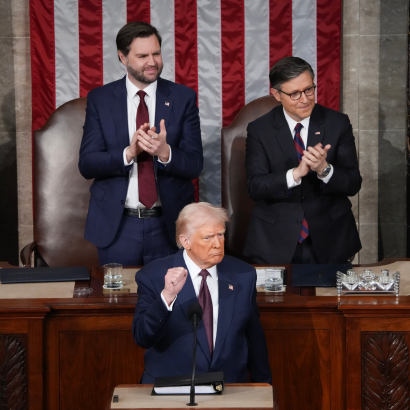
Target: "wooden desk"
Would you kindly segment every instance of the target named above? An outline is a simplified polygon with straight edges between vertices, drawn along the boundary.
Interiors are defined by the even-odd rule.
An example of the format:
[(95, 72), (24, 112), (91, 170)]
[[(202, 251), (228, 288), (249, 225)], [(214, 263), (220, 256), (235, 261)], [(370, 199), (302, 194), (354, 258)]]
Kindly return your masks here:
[[(198, 405), (193, 408), (198, 409), (205, 409), (220, 410), (227, 409), (231, 410), (256, 409), (260, 410), (277, 408), (274, 401), (273, 388), (268, 384), (226, 384), (223, 394), (205, 395), (199, 395), (195, 397), (195, 401)], [(113, 394), (119, 396), (119, 403), (110, 402), (109, 409), (128, 410), (163, 409), (184, 410), (192, 408), (185, 404), (190, 401), (190, 395), (163, 395), (151, 396), (153, 385), (120, 385), (115, 388)]]
[[(397, 391), (401, 400), (409, 400), (410, 297), (345, 297), (340, 300), (336, 297), (318, 297), (266, 293), (262, 292), (257, 297), (268, 345), (270, 365), (273, 373), (273, 384), (277, 389), (278, 407), (282, 410), (296, 409), (349, 410), (371, 408), (369, 403), (380, 409), (389, 408), (377, 402), (378, 397), (388, 397), (388, 390), (381, 392), (387, 378), (380, 369), (403, 369), (402, 373), (391, 383), (392, 400), (398, 400), (394, 395)], [(0, 370), (3, 374), (16, 374), (11, 387), (20, 389), (17, 395), (10, 395), (8, 390), (0, 390), (0, 403), (6, 402), (8, 406), (24, 402), (29, 403), (16, 408), (60, 410), (99, 410), (104, 408), (114, 387), (121, 384), (138, 384), (143, 370), (143, 350), (134, 344), (130, 330), (137, 297), (134, 293), (126, 296), (99, 296), (95, 294), (90, 298), (0, 300)], [(370, 383), (375, 378), (378, 383)]]

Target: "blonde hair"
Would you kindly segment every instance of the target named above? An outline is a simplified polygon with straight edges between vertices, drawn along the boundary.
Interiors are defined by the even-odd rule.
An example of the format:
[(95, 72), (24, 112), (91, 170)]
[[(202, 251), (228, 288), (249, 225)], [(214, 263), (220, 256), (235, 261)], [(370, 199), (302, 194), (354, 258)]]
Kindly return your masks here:
[(184, 207), (181, 211), (176, 222), (176, 240), (178, 247), (182, 247), (179, 237), (182, 235), (191, 236), (195, 230), (204, 225), (209, 219), (218, 221), (225, 226), (229, 221), (229, 217), (227, 212), (224, 208), (215, 206), (205, 202), (199, 202), (190, 204)]

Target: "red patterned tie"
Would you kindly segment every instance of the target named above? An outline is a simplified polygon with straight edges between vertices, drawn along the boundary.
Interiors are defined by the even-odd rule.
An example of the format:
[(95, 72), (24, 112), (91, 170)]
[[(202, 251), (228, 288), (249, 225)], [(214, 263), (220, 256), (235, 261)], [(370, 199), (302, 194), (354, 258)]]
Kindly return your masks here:
[[(295, 127), (295, 133), (294, 142), (299, 162), (301, 162), (303, 154), (304, 149), (305, 151), (305, 146), (300, 134), (302, 127), (303, 129), (303, 124), (297, 123)], [(302, 243), (309, 235), (308, 223), (307, 222), (305, 216), (302, 223), (302, 225), (299, 238), (299, 243)]]
[[(157, 200), (157, 195), (154, 172), (153, 165), (153, 157), (143, 150), (137, 157), (138, 173), (138, 178), (139, 200), (145, 207), (149, 209), (154, 205)], [(149, 111), (144, 98), (146, 93), (141, 90), (136, 93), (140, 98), (140, 102), (137, 110), (136, 123), (137, 130), (145, 123), (149, 123)]]
[(203, 270), (199, 273), (202, 277), (198, 298), (200, 304), (203, 310), (203, 318), (209, 347), (211, 356), (213, 355), (213, 308), (212, 301), (209, 289), (207, 283), (207, 276), (211, 274), (206, 270)]

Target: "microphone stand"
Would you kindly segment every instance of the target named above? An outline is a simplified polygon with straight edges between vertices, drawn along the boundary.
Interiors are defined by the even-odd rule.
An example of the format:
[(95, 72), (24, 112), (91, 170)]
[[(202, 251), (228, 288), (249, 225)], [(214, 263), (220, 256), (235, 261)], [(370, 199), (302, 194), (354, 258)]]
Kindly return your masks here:
[(194, 314), (193, 326), (194, 330), (193, 354), (193, 359), (192, 376), (191, 380), (190, 397), (190, 402), (186, 404), (188, 405), (186, 406), (196, 406), (199, 404), (195, 403), (195, 383), (196, 361), (196, 356), (197, 340), (197, 336), (198, 318), (197, 314)]

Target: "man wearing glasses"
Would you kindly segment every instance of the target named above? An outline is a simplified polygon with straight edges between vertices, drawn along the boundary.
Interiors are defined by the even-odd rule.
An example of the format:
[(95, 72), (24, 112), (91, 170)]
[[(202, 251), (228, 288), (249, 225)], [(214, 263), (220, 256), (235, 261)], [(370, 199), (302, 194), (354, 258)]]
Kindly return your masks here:
[(349, 119), (346, 115), (316, 104), (315, 95), (314, 72), (307, 62), (297, 57), (286, 57), (277, 62), (270, 71), (271, 94), (282, 104), (265, 115), (250, 123), (247, 129), (246, 160), (247, 182), (249, 195), (255, 202), (244, 250), (244, 254), (260, 264), (297, 263), (344, 263), (362, 248), (348, 196), (356, 195), (360, 189), (362, 180), (359, 170), (353, 133)]

